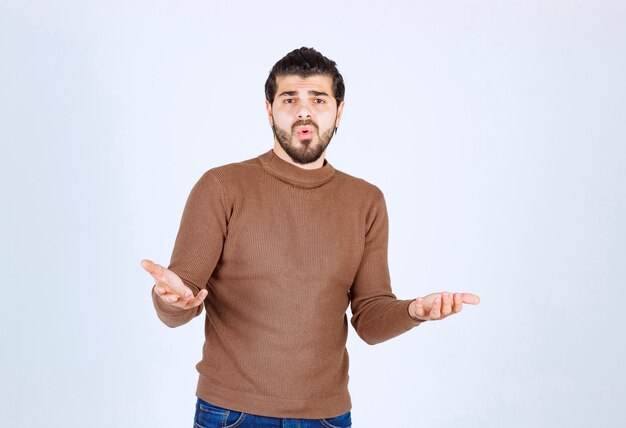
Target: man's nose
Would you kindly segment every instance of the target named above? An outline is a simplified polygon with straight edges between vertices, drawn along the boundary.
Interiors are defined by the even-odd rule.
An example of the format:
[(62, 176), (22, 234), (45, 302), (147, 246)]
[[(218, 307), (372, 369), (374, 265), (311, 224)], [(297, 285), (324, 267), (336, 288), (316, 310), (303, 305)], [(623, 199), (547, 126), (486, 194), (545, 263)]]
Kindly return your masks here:
[(302, 104), (299, 109), (297, 115), (299, 119), (310, 118), (311, 116), (310, 111), (307, 105), (306, 104)]

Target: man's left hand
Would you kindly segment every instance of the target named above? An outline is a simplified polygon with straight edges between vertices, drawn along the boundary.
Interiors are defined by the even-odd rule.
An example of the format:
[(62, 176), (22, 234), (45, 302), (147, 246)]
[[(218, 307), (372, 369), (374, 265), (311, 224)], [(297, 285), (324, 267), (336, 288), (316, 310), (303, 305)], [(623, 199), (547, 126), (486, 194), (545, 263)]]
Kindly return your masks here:
[(409, 306), (409, 313), (412, 318), (422, 321), (435, 320), (440, 320), (452, 314), (460, 312), (463, 304), (479, 304), (480, 300), (480, 296), (469, 293), (449, 293), (444, 291), (440, 293), (433, 293), (423, 297), (418, 298), (412, 301)]

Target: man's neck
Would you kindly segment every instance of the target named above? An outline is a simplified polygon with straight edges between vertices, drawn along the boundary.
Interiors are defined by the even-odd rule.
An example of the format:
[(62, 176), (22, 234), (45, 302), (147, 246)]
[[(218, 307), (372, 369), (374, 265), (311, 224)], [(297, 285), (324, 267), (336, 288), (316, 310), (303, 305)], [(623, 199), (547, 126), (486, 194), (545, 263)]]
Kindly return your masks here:
[(301, 164), (294, 162), (288, 154), (284, 150), (276, 140), (273, 149), (274, 153), (283, 160), (303, 169), (315, 169), (320, 168), (324, 166), (325, 156), (325, 151), (320, 157), (320, 158), (313, 162), (306, 164)]

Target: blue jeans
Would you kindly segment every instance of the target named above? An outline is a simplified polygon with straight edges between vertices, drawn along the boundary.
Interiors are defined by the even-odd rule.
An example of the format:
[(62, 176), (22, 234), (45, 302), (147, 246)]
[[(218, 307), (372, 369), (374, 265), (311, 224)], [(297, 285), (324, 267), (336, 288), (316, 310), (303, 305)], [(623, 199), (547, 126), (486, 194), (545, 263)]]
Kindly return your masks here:
[(244, 428), (351, 428), (351, 412), (349, 411), (339, 416), (323, 419), (295, 419), (268, 417), (236, 411), (216, 406), (205, 401), (198, 397), (196, 405), (196, 411), (194, 421), (194, 428), (233, 428), (237, 427)]

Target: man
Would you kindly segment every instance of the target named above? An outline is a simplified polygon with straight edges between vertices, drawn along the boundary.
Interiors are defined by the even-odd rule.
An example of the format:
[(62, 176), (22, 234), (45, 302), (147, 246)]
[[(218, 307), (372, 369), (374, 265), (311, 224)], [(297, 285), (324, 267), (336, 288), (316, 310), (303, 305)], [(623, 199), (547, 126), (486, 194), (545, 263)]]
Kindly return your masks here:
[(464, 304), (478, 304), (479, 297), (469, 293), (435, 293), (415, 299), (398, 300), (391, 290), (387, 261), (388, 221), (384, 196), (379, 187), (335, 169), (325, 158), (327, 148), (340, 123), (344, 104), (344, 82), (334, 63), (315, 50), (303, 47), (292, 51), (274, 65), (265, 85), (267, 117), (274, 134), (274, 148), (245, 161), (214, 167), (203, 174), (188, 196), (168, 269), (144, 259), (141, 266), (157, 280), (151, 294), (158, 317), (171, 328), (183, 325), (206, 309), (203, 359), (196, 365), (199, 375), (195, 423), (199, 427), (249, 426), (350, 427), (351, 398), (348, 391), (347, 306), (351, 305), (351, 324), (363, 341), (373, 345), (397, 336), (426, 321), (442, 319), (461, 310)]

